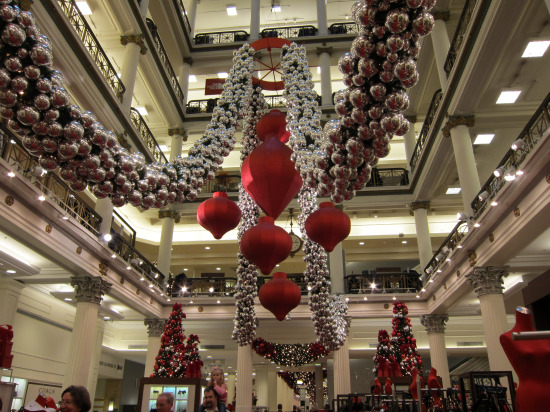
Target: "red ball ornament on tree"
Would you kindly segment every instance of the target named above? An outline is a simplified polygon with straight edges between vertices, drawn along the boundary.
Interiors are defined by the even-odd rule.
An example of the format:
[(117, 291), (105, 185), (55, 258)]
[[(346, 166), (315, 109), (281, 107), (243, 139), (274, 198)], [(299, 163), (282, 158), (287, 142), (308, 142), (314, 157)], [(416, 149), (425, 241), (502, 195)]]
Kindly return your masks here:
[(205, 201), (200, 204), (197, 210), (197, 221), (201, 226), (211, 232), (215, 239), (220, 239), (223, 235), (237, 226), (241, 218), (241, 212), (238, 206), (228, 198), (226, 192), (215, 192), (212, 198)]
[(247, 230), (243, 235), (241, 239), (240, 249), (242, 254), (250, 261), (256, 265), (264, 275), (269, 274), (277, 264), (283, 261), (289, 256), (292, 246), (292, 240), (288, 232), (274, 224), (274, 219), (269, 216), (259, 217), (258, 224)]
[(285, 319), (286, 315), (300, 303), (301, 297), (301, 292), (299, 286), (286, 278), (286, 273), (280, 272), (273, 273), (273, 279), (262, 285), (259, 291), (259, 299), (262, 306), (272, 312), (275, 316), (277, 320), (281, 321)]
[(333, 202), (322, 202), (318, 210), (311, 214), (305, 221), (305, 230), (309, 238), (313, 241), (319, 244), (328, 252), (333, 251), (335, 246), (343, 240), (349, 235), (351, 228), (351, 223), (349, 217), (343, 212), (335, 208)]

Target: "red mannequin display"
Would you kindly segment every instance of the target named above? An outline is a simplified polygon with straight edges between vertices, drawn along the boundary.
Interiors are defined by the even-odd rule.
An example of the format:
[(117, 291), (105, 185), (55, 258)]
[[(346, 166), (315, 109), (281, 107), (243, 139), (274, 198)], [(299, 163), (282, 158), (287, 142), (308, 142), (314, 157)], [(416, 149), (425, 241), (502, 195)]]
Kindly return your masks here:
[(550, 340), (512, 340), (512, 333), (517, 332), (534, 331), (531, 314), (527, 308), (521, 307), (516, 307), (516, 324), (510, 331), (503, 333), (500, 337), (501, 344), (509, 360), (517, 374), (519, 379), (518, 388), (516, 392), (516, 410), (519, 412), (529, 412), (539, 410), (544, 405), (548, 404), (548, 395), (550, 391)]

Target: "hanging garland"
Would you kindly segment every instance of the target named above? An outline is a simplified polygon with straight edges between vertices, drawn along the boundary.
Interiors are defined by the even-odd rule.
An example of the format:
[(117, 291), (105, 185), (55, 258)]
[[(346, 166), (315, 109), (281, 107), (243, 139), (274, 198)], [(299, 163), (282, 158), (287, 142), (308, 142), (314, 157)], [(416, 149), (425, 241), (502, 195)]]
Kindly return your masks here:
[(329, 354), (325, 347), (319, 343), (295, 344), (278, 344), (269, 342), (258, 336), (252, 343), (252, 349), (259, 355), (282, 366), (297, 366), (311, 363)]
[[(306, 387), (306, 395), (311, 405), (316, 402), (316, 377), (315, 372), (292, 372), (282, 371), (277, 373), (278, 376), (285, 381), (289, 388), (293, 390), (294, 394), (299, 396), (300, 392), (298, 384), (301, 380)], [(326, 369), (323, 369), (323, 382), (327, 376)], [(323, 393), (325, 388), (323, 385)]]

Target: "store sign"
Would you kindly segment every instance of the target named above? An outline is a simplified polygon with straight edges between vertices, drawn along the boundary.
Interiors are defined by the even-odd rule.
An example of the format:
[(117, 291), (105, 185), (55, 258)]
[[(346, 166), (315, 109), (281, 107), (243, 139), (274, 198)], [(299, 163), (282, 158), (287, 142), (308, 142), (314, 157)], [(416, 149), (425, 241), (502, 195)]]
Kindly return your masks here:
[(221, 94), (223, 90), (224, 82), (225, 84), (225, 79), (218, 79), (214, 78), (216, 79), (206, 79), (205, 84), (205, 95), (212, 95)]

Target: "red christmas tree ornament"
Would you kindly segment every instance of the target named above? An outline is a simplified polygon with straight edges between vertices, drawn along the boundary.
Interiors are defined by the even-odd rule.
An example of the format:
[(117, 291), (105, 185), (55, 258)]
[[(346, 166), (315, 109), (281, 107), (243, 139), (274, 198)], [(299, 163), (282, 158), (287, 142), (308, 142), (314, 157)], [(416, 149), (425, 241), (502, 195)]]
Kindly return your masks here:
[(245, 189), (266, 214), (276, 219), (302, 187), (302, 180), (291, 159), (292, 150), (280, 141), (285, 130), (281, 125), (285, 118), (275, 113), (270, 113), (262, 118), (258, 123), (265, 121), (259, 126), (260, 139), (265, 141), (253, 150), (243, 163), (241, 169), (242, 184)]
[(286, 315), (300, 303), (301, 297), (301, 292), (299, 286), (286, 278), (286, 273), (280, 272), (273, 273), (273, 279), (262, 285), (259, 291), (259, 299), (262, 306), (274, 314), (277, 320), (281, 321), (285, 319)]
[(225, 192), (215, 192), (212, 198), (205, 201), (200, 204), (197, 210), (197, 221), (201, 226), (211, 232), (215, 239), (220, 239), (223, 235), (237, 226), (241, 218), (241, 212), (236, 203), (229, 199)]
[(254, 263), (264, 275), (268, 275), (278, 263), (282, 262), (289, 256), (292, 246), (292, 240), (288, 232), (274, 224), (274, 219), (269, 216), (259, 217), (258, 224), (245, 231), (241, 239), (240, 249), (245, 258)]
[(260, 119), (257, 123), (256, 128), (257, 136), (262, 142), (271, 137), (276, 137), (283, 143), (287, 143), (289, 139), (290, 133), (286, 129), (286, 115), (282, 112), (280, 110), (274, 109)]
[(335, 208), (333, 202), (322, 202), (318, 210), (311, 214), (305, 221), (305, 230), (309, 238), (313, 241), (319, 244), (328, 252), (333, 251), (335, 246), (343, 240), (349, 235), (351, 228), (351, 223), (349, 218), (345, 213), (340, 210)]

